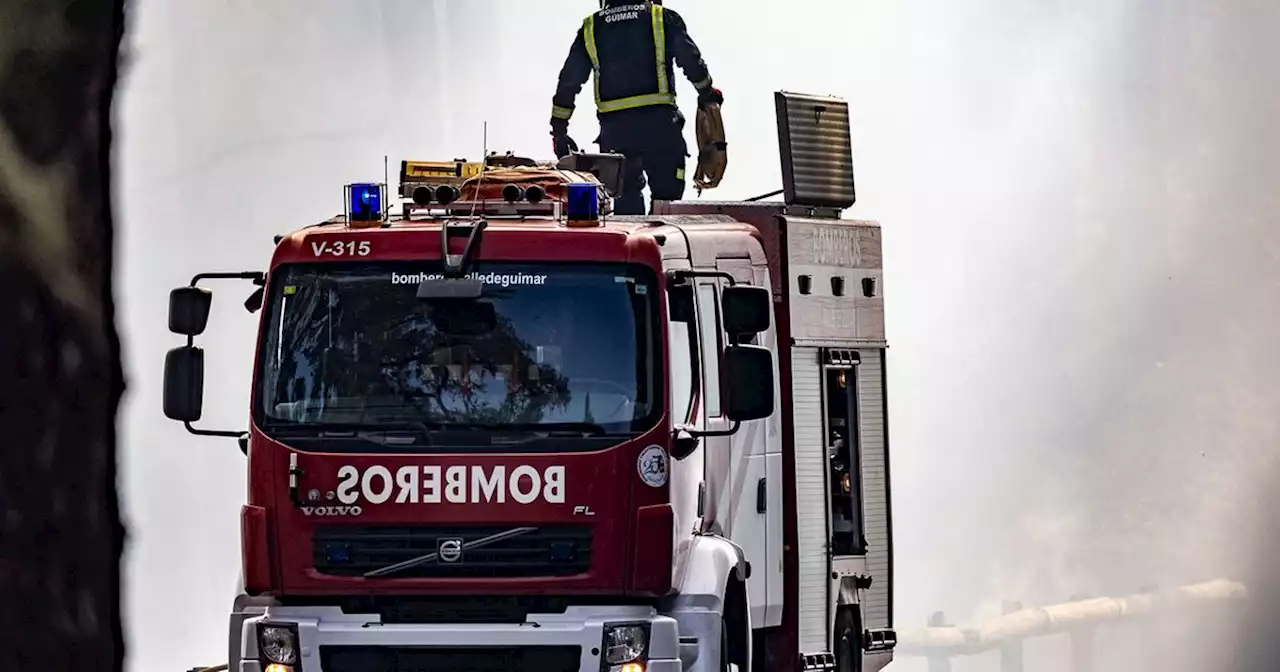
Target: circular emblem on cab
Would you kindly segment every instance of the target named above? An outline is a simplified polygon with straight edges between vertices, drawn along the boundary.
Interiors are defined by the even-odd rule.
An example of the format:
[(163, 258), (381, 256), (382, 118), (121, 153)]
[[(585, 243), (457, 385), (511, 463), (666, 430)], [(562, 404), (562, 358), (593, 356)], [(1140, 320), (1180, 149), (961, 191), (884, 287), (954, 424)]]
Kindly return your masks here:
[(453, 538), (449, 538), (440, 541), (438, 548), (438, 556), (441, 561), (447, 563), (454, 563), (459, 561), (462, 556), (462, 547), (463, 543), (461, 539)]
[(646, 485), (656, 488), (661, 487), (667, 483), (668, 477), (668, 457), (666, 451), (659, 445), (650, 445), (641, 452), (637, 461), (637, 468), (640, 478)]

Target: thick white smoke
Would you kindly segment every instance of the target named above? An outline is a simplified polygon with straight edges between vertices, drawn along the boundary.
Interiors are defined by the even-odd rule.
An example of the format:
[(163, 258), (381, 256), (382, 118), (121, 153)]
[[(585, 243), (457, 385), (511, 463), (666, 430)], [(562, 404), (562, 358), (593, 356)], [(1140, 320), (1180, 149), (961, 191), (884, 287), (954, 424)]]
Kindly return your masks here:
[[(770, 93), (779, 89), (843, 95), (852, 102), (860, 202), (851, 214), (884, 222), (890, 341), (897, 616), (900, 626), (920, 624), (935, 609), (963, 622), (991, 614), (1004, 597), (1035, 603), (1243, 573), (1251, 487), (1274, 453), (1280, 392), (1274, 372), (1277, 142), (1273, 129), (1276, 10), (1262, 1), (923, 2), (671, 2), (687, 19), (726, 95), (731, 164), (717, 198), (743, 197), (775, 189), (779, 178)], [(131, 64), (119, 109), (120, 295), (131, 385), (124, 424), (124, 488), (132, 534), (127, 587), (131, 670), (156, 670), (223, 660), (228, 609), (239, 563), (238, 514), (245, 493), (244, 461), (233, 442), (193, 438), (160, 414), (160, 368), (164, 350), (178, 341), (164, 329), (167, 290), (200, 271), (263, 268), (276, 233), (321, 220), (339, 211), (342, 183), (382, 176), (384, 159), (478, 157), (488, 121), (488, 148), (545, 156), (550, 92), (573, 31), (594, 2), (237, 0), (229, 2), (138, 2), (132, 11)], [(250, 287), (219, 285), (209, 332), (205, 425), (243, 428), (255, 321), (238, 306)], [(571, 130), (584, 147), (596, 136), (586, 90)]]

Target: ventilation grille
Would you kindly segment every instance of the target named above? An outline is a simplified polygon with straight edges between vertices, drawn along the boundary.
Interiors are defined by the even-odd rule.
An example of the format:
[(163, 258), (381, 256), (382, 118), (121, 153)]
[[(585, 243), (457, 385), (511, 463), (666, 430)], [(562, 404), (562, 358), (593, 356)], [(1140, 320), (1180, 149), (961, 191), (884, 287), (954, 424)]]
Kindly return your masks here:
[[(592, 537), (591, 527), (581, 525), (523, 528), (507, 525), (486, 526), (323, 526), (316, 529), (313, 538), (314, 567), (318, 573), (337, 576), (361, 576), (370, 571), (429, 556), (425, 561), (371, 578), (441, 578), (567, 576), (586, 572), (591, 567)], [(484, 539), (517, 529), (528, 531), (484, 543)], [(446, 552), (456, 549), (460, 544), (462, 553)]]

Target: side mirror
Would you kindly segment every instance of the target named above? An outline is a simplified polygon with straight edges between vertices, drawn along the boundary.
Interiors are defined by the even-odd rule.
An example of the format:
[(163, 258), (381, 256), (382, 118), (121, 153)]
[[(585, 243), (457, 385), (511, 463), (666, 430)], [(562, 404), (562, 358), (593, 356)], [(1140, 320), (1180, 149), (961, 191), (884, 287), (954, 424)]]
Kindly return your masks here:
[(250, 296), (245, 299), (244, 306), (249, 313), (254, 313), (261, 309), (264, 301), (265, 290), (264, 287), (258, 287)]
[(767, 288), (743, 285), (733, 285), (723, 288), (721, 302), (725, 332), (732, 336), (757, 334), (766, 331), (770, 325), (770, 312), (773, 306)]
[(211, 306), (212, 295), (210, 290), (203, 287), (178, 287), (171, 291), (169, 301), (168, 326), (171, 332), (188, 336), (195, 336), (201, 334), (206, 328)]
[(772, 352), (764, 347), (740, 345), (727, 348), (724, 352), (722, 370), (723, 379), (722, 395), (725, 414), (730, 421), (743, 422), (768, 417), (773, 413), (775, 404), (774, 395), (774, 365)]
[(181, 346), (169, 350), (165, 358), (163, 400), (165, 415), (171, 419), (189, 423), (199, 420), (202, 414), (202, 402), (204, 363), (204, 354), (202, 349), (192, 346)]

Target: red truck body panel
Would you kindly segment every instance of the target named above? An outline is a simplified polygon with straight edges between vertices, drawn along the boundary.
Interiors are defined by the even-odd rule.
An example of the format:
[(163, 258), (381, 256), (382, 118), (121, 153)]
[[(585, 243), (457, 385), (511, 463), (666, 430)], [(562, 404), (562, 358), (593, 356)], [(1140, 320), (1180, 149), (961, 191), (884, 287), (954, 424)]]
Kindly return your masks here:
[[(595, 452), (481, 453), (377, 453), (341, 454), (299, 451), (269, 438), (255, 424), (251, 428), (248, 505), (244, 515), (246, 582), (251, 592), (292, 595), (359, 594), (371, 595), (448, 594), (498, 595), (523, 593), (663, 595), (670, 592), (673, 536), (668, 487), (651, 488), (640, 480), (636, 464), (641, 451), (652, 444), (668, 448), (671, 422), (665, 414), (653, 428), (637, 438)], [(592, 532), (590, 569), (578, 575), (510, 578), (368, 578), (319, 574), (314, 567), (313, 533), (319, 525), (451, 524), (514, 526), (560, 523), (587, 524)], [(664, 287), (659, 244), (636, 223), (617, 223), (594, 228), (566, 228), (549, 221), (517, 223), (490, 220), (477, 261), (600, 262), (613, 261), (644, 264), (653, 269)], [(385, 228), (350, 229), (341, 224), (328, 224), (296, 231), (279, 242), (269, 268), (291, 263), (404, 261), (418, 259), (433, 267), (441, 257), (439, 222), (401, 222)], [(297, 453), (298, 489), (302, 505), (343, 506), (335, 497), (342, 467), (354, 467), (364, 481), (370, 467), (382, 467), (364, 483), (377, 497), (388, 488), (388, 499), (375, 504), (361, 497), (359, 515), (309, 515), (290, 499), (288, 481), (291, 454)], [(541, 476), (549, 468), (562, 469), (558, 492), (551, 502), (536, 500), (525, 505), (513, 500), (511, 475), (520, 466), (530, 467)], [(495, 467), (502, 467), (507, 475), (506, 502), (476, 499), (472, 486), (472, 466), (491, 476)], [(448, 469), (466, 467), (466, 502), (450, 502), (445, 493)], [(465, 236), (450, 240), (450, 253), (462, 253)], [(531, 484), (527, 471), (517, 487), (526, 491)], [(661, 324), (667, 321), (665, 302), (659, 302)], [(662, 376), (661, 397), (668, 395), (666, 376)], [(317, 501), (306, 501), (311, 490), (319, 491)], [(666, 330), (661, 330), (662, 348), (666, 352)], [(594, 515), (575, 513), (586, 506)], [(268, 557), (271, 571), (264, 576)]]

